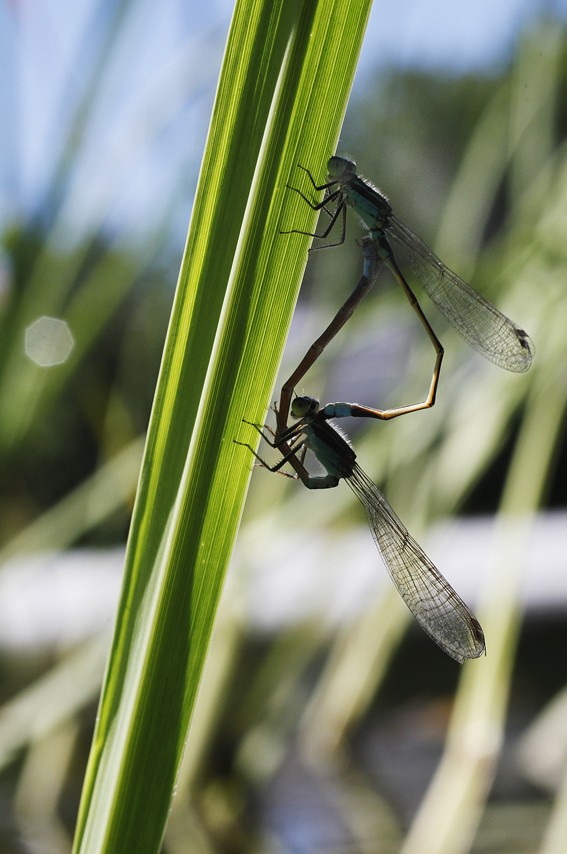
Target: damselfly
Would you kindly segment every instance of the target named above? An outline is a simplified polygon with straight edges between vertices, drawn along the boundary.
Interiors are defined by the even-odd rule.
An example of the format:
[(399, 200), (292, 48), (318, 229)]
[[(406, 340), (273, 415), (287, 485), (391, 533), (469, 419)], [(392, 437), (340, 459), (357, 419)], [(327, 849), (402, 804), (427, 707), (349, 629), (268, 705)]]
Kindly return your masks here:
[[(267, 442), (282, 451), (283, 457), (276, 465), (270, 466), (247, 444), (262, 466), (272, 471), (279, 471), (286, 462), (292, 463), (297, 475), (308, 489), (324, 489), (336, 487), (343, 479), (364, 506), (373, 538), (390, 575), (401, 597), (427, 634), (449, 655), (462, 664), (465, 660), (479, 657), (485, 650), (484, 636), (481, 626), (467, 606), (411, 536), (377, 487), (356, 462), (356, 454), (345, 436), (333, 425), (329, 423), (329, 419), (346, 415), (349, 404), (330, 404), (320, 410), (318, 400), (304, 396), (294, 398), (291, 408), (292, 416), (299, 420), (273, 441), (258, 426), (253, 424)], [(305, 448), (311, 449), (328, 474), (321, 476), (311, 476), (303, 464)]]
[[(327, 166), (329, 181), (318, 186), (309, 171), (303, 167), (316, 191), (326, 190), (329, 194), (320, 202), (315, 204), (296, 188), (291, 187), (315, 210), (327, 209), (328, 204), (335, 202), (329, 225), (321, 235), (313, 234), (309, 236), (325, 239), (338, 219), (342, 214), (341, 238), (339, 242), (315, 248), (340, 245), (344, 242), (346, 231), (346, 207), (351, 207), (359, 215), (377, 246), (379, 257), (386, 262), (406, 292), (410, 289), (398, 265), (389, 241), (390, 237), (405, 250), (415, 275), (424, 290), (449, 322), (461, 335), (470, 346), (490, 361), (510, 371), (524, 372), (529, 369), (535, 353), (534, 345), (526, 332), (506, 317), (455, 274), (406, 226), (395, 217), (387, 200), (376, 188), (357, 174), (355, 163), (335, 155), (329, 159)], [(306, 233), (297, 230), (288, 233)]]

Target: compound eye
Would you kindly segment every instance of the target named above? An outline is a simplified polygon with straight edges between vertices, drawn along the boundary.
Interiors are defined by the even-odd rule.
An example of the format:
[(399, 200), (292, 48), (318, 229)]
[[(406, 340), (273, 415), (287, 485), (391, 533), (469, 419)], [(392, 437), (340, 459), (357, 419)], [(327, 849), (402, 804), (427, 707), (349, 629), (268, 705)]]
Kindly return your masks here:
[(291, 414), (294, 419), (299, 419), (304, 417), (313, 410), (318, 408), (319, 404), (318, 401), (307, 396), (300, 396), (295, 397), (291, 405)]
[(354, 162), (338, 156), (334, 156), (329, 159), (327, 166), (328, 173), (331, 180), (338, 180), (349, 175), (356, 174), (356, 165)]

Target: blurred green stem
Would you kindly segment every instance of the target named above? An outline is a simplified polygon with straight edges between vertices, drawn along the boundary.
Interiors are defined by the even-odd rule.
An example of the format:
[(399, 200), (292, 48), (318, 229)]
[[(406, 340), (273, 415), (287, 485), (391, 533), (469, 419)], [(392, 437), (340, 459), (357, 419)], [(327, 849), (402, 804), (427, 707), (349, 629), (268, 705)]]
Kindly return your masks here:
[(502, 739), (521, 610), (520, 605), (521, 577), (534, 515), (541, 503), (563, 422), (566, 404), (565, 389), (559, 394), (554, 371), (543, 371), (539, 365), (539, 382), (534, 382), (510, 467), (496, 523), (492, 559), (482, 605), (478, 610), (487, 640), (487, 660), (465, 664), (447, 739), (445, 753), (402, 849), (403, 854), (465, 854), (469, 849), (489, 791)]

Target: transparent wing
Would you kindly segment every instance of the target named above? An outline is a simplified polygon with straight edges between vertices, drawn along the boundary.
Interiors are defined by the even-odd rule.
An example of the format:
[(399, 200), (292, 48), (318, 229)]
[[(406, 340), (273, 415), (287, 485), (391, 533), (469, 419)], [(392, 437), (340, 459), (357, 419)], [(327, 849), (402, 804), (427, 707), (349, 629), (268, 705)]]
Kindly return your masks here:
[(462, 336), (469, 345), (486, 358), (501, 367), (514, 372), (524, 372), (529, 369), (536, 351), (528, 334), (505, 316), (448, 268), (442, 262), (415, 234), (395, 217), (391, 215), (387, 233), (406, 249), (414, 274), (425, 291), (448, 321)]
[(397, 590), (426, 633), (448, 654), (460, 663), (467, 659), (478, 658), (485, 650), (484, 636), (481, 626), (469, 609), (411, 536), (376, 486), (355, 462), (352, 475), (344, 479), (365, 507), (371, 532)]

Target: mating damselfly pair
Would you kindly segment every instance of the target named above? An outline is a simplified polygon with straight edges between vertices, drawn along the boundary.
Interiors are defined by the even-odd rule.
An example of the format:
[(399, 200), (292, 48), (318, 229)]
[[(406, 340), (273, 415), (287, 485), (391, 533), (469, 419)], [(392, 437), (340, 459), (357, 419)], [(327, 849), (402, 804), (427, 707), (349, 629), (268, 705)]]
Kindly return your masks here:
[[(389, 573), (401, 596), (424, 629), (441, 648), (459, 662), (480, 656), (485, 649), (483, 632), (476, 618), (410, 535), (374, 483), (361, 469), (349, 441), (329, 420), (349, 416), (387, 420), (434, 405), (444, 351), (397, 262), (389, 239), (404, 249), (417, 280), (444, 316), (472, 348), (499, 366), (515, 372), (524, 372), (530, 367), (534, 354), (533, 344), (526, 332), (506, 317), (455, 274), (408, 228), (393, 215), (391, 206), (381, 193), (357, 174), (355, 163), (335, 156), (328, 161), (328, 182), (318, 186), (308, 170), (304, 169), (316, 191), (327, 191), (324, 200), (314, 203), (292, 186), (314, 210), (324, 210), (330, 217), (329, 227), (316, 238), (326, 239), (335, 223), (342, 217), (341, 239), (318, 249), (343, 244), (346, 232), (346, 208), (352, 207), (370, 233), (361, 242), (364, 261), (363, 273), (353, 292), (283, 386), (278, 407), (276, 431), (254, 425), (266, 441), (282, 453), (280, 461), (271, 467), (247, 444), (262, 466), (279, 472), (285, 463), (290, 463), (299, 479), (310, 489), (333, 488), (343, 479), (365, 507), (372, 535)], [(353, 403), (332, 403), (320, 408), (318, 400), (305, 396), (292, 398), (296, 386), (351, 315), (372, 286), (384, 262), (391, 269), (428, 334), (436, 353), (436, 358), (429, 393), (421, 402), (393, 409), (381, 410)], [(326, 471), (326, 476), (311, 476), (304, 465), (305, 451), (311, 449)], [(287, 426), (289, 411), (297, 423)]]

